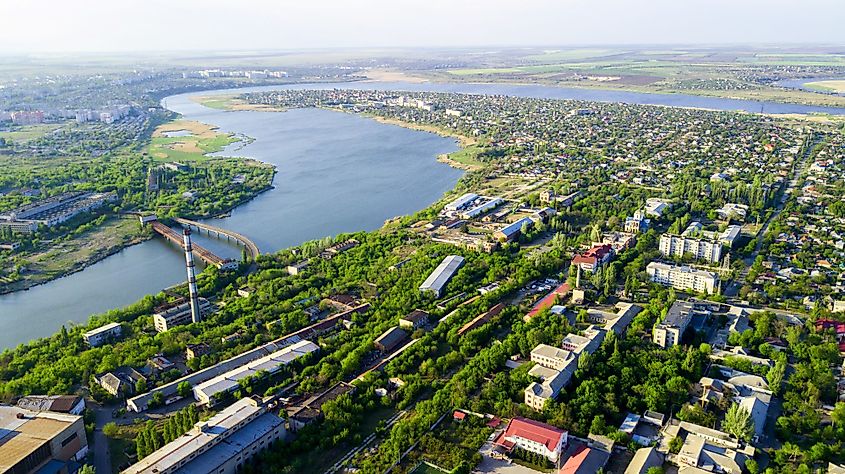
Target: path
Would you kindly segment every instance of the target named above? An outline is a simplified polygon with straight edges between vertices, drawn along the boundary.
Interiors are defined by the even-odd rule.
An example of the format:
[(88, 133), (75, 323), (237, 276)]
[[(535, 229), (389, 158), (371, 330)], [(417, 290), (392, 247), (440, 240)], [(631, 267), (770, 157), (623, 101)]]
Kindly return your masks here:
[[(346, 463), (356, 456), (360, 452), (365, 449), (376, 439), (376, 433), (372, 433), (364, 439), (360, 444), (351, 450), (324, 473), (325, 474), (332, 474), (339, 471), (343, 466)], [(388, 419), (385, 426), (388, 431), (398, 421), (407, 414), (407, 410), (401, 410)]]

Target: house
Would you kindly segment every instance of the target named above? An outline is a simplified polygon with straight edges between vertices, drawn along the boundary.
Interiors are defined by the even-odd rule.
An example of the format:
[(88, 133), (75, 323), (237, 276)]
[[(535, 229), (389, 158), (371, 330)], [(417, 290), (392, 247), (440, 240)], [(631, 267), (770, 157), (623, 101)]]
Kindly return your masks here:
[(726, 203), (724, 206), (716, 211), (719, 217), (724, 220), (730, 220), (735, 219), (741, 221), (745, 220), (749, 208), (747, 205), (734, 203)]
[(626, 469), (624, 474), (646, 474), (649, 468), (662, 466), (664, 459), (664, 455), (653, 446), (642, 448), (637, 450), (633, 458)]
[(374, 344), (377, 349), (383, 352), (389, 352), (396, 348), (407, 336), (407, 332), (397, 327), (391, 327), (375, 340)]
[(248, 298), (253, 294), (255, 293), (255, 289), (251, 287), (245, 286), (243, 287), (238, 288), (237, 292), (238, 296), (242, 297), (243, 298)]
[(578, 266), (583, 270), (589, 272), (593, 272), (598, 270), (615, 256), (615, 252), (610, 244), (602, 244), (591, 248), (584, 253), (575, 255), (571, 262), (573, 266)]
[(15, 406), (0, 406), (0, 472), (13, 474), (42, 473), (59, 473), (76, 472), (80, 462), (84, 462), (88, 449), (88, 445), (84, 422), (81, 416), (50, 411), (33, 411)]
[(125, 367), (121, 367), (112, 372), (108, 372), (94, 376), (95, 381), (108, 393), (116, 397), (133, 394), (135, 391), (135, 386), (138, 381), (142, 380), (146, 381), (145, 377), (133, 369)]
[(713, 471), (731, 474), (741, 474), (746, 460), (752, 458), (754, 454), (754, 447), (744, 445), (728, 434), (721, 431), (686, 422), (681, 422), (677, 425), (670, 425), (665, 429), (666, 438), (671, 439), (680, 435), (684, 441), (680, 451), (674, 459), (682, 468), (686, 466), (707, 471)]
[(609, 460), (610, 453), (604, 450), (586, 446), (581, 446), (569, 457), (564, 465), (558, 472), (558, 474), (594, 474), (602, 470)]
[(429, 313), (418, 309), (416, 309), (404, 317), (400, 318), (399, 323), (400, 328), (412, 331), (427, 325), (429, 321)]
[(539, 454), (547, 458), (550, 462), (557, 463), (563, 448), (568, 443), (568, 432), (547, 424), (515, 416), (508, 424), (505, 430), (494, 440), (494, 444), (509, 452), (516, 448)]

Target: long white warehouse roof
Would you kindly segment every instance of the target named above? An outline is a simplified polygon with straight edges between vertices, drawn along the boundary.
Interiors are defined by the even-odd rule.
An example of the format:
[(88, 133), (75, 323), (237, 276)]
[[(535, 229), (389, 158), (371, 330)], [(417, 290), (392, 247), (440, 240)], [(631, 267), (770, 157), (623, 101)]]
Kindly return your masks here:
[(301, 341), (224, 373), (194, 387), (193, 391), (198, 401), (206, 401), (217, 394), (231, 390), (237, 387), (239, 381), (260, 371), (275, 373), (281, 366), (286, 365), (303, 356), (319, 350), (319, 346), (310, 341), (303, 340)]
[(429, 276), (422, 284), (419, 289), (423, 291), (429, 290), (434, 291), (439, 294), (454, 274), (464, 263), (464, 258), (457, 255), (449, 255), (440, 264)]

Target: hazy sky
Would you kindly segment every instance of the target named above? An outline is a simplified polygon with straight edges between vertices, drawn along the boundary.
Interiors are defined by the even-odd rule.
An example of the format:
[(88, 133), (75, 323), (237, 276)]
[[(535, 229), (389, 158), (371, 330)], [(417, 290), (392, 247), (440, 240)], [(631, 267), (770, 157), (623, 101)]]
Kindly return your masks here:
[(0, 0), (0, 53), (128, 51), (282, 49), (349, 47), (625, 44), (684, 43), (824, 43), (845, 44), (845, 1), (835, 0)]

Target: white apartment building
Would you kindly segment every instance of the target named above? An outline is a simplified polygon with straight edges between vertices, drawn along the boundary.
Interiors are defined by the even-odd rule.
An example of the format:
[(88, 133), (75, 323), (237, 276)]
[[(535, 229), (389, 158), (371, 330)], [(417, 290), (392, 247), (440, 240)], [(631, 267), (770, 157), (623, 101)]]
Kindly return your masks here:
[(722, 245), (720, 242), (694, 237), (662, 234), (659, 243), (659, 249), (662, 254), (667, 257), (672, 256), (682, 257), (689, 255), (698, 260), (703, 260), (712, 263), (717, 263), (721, 260), (722, 252)]
[(692, 268), (688, 266), (679, 266), (671, 265), (659, 262), (651, 262), (646, 269), (649, 277), (651, 281), (664, 285), (673, 287), (680, 290), (690, 290), (698, 292), (713, 294), (718, 292), (719, 286), (719, 278), (716, 273)]

